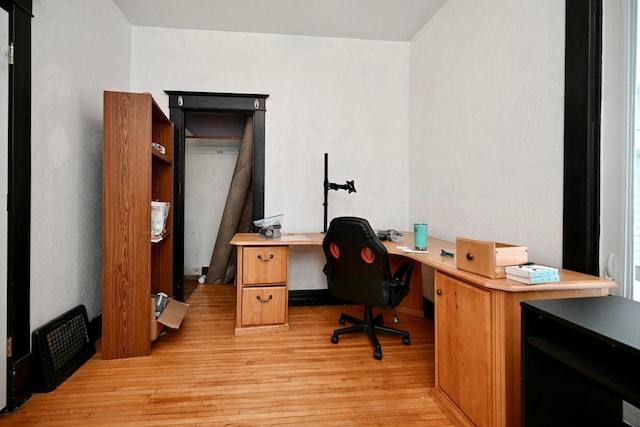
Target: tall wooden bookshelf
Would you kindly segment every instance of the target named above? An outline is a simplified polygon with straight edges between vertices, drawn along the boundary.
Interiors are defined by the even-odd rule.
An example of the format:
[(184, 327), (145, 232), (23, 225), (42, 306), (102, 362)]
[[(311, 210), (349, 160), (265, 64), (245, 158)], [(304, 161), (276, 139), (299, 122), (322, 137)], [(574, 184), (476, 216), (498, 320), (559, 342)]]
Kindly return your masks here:
[[(102, 348), (103, 359), (111, 359), (149, 355), (151, 351), (151, 306), (150, 297), (152, 293), (163, 292), (170, 296), (173, 292), (172, 276), (173, 248), (172, 236), (173, 222), (173, 125), (148, 93), (130, 93), (105, 91), (104, 96), (103, 198)], [(162, 240), (156, 243), (151, 242), (151, 200), (165, 201), (171, 204), (165, 233)], [(152, 147), (153, 142), (161, 144), (166, 150), (164, 154)]]

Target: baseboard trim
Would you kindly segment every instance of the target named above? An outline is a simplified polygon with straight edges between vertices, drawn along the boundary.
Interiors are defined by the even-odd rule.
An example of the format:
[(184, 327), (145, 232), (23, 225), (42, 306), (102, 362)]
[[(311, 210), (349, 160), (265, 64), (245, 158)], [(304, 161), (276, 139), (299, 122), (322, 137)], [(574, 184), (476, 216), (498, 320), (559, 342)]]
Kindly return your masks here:
[(102, 330), (102, 315), (100, 312), (96, 317), (89, 321), (88, 328), (89, 336), (90, 340), (94, 342), (101, 338)]
[[(308, 306), (331, 305), (337, 305), (354, 304), (352, 302), (335, 297), (330, 294), (327, 289), (321, 289), (319, 290), (290, 290), (288, 295), (289, 297), (289, 306)], [(431, 301), (423, 297), (423, 307), (424, 317), (434, 320), (434, 303)]]
[(289, 306), (307, 306), (330, 305), (338, 305), (353, 304), (353, 303), (333, 296), (329, 294), (328, 290), (324, 289), (317, 290), (290, 290), (288, 295), (289, 297)]

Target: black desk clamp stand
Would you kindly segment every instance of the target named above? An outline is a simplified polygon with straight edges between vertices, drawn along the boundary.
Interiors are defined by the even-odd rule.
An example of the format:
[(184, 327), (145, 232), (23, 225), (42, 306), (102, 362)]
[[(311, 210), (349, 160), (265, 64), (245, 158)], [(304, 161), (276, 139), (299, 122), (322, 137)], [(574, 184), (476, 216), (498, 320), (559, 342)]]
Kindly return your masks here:
[(330, 183), (328, 179), (328, 153), (324, 153), (324, 204), (323, 202), (324, 210), (324, 226), (323, 230), (326, 234), (327, 228), (327, 220), (328, 198), (328, 190), (338, 190), (342, 189), (348, 191), (348, 193), (356, 192), (355, 186), (353, 180), (347, 182), (343, 184)]

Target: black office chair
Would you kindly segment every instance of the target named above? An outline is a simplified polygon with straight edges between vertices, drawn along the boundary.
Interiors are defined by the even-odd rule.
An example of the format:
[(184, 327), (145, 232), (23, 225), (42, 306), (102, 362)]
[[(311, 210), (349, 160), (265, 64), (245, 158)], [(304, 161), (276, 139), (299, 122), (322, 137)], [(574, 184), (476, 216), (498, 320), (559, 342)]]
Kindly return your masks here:
[(355, 325), (335, 330), (331, 338), (332, 343), (338, 343), (339, 335), (357, 332), (366, 332), (374, 346), (374, 358), (378, 360), (382, 358), (381, 347), (375, 332), (383, 332), (403, 336), (403, 344), (410, 345), (410, 336), (408, 332), (384, 326), (382, 313), (374, 318), (372, 312), (373, 307), (386, 308), (395, 308), (409, 291), (409, 285), (414, 264), (413, 260), (402, 264), (392, 276), (390, 270), (388, 252), (366, 219), (351, 217), (340, 217), (332, 220), (323, 241), (323, 249), (327, 262), (323, 270), (327, 276), (329, 294), (340, 298), (365, 305), (364, 319), (358, 319), (344, 313), (340, 317), (339, 322), (344, 325), (347, 320)]

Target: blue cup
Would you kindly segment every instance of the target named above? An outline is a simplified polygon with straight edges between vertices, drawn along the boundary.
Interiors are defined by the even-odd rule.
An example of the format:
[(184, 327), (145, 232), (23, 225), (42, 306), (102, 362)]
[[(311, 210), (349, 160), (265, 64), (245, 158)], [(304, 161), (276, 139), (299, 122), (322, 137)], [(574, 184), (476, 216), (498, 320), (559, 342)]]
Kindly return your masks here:
[(415, 249), (418, 250), (423, 251), (427, 249), (428, 231), (428, 224), (424, 223), (415, 223), (414, 226), (414, 239)]

